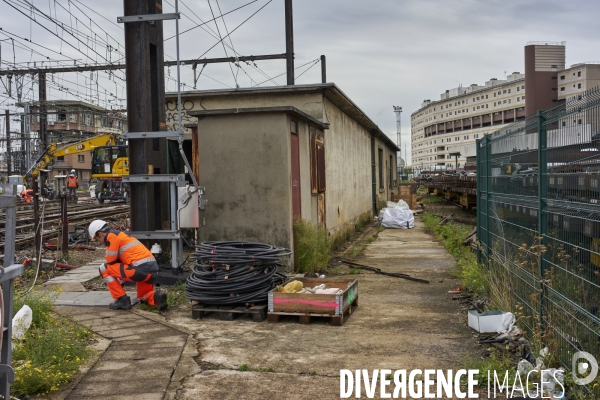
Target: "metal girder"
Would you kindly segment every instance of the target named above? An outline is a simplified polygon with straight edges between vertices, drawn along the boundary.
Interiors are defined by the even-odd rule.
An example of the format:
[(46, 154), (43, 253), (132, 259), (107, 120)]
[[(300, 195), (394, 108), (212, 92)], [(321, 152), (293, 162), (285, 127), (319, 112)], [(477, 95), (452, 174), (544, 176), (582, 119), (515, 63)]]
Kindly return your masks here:
[(121, 133), (121, 137), (125, 139), (140, 139), (161, 138), (178, 137), (180, 132), (174, 131), (157, 131), (155, 132), (131, 132)]
[(164, 20), (180, 19), (180, 13), (167, 13), (165, 14), (150, 14), (130, 16), (125, 16), (117, 17), (117, 22), (120, 23), (143, 22), (150, 22)]
[(123, 182), (134, 183), (162, 182), (171, 182), (184, 181), (185, 177), (183, 174), (163, 174), (151, 175), (138, 174), (134, 175), (130, 175), (122, 177)]
[(179, 239), (180, 235), (179, 231), (162, 230), (160, 231), (140, 231), (128, 232), (129, 235), (138, 239), (149, 239), (164, 240), (168, 240)]

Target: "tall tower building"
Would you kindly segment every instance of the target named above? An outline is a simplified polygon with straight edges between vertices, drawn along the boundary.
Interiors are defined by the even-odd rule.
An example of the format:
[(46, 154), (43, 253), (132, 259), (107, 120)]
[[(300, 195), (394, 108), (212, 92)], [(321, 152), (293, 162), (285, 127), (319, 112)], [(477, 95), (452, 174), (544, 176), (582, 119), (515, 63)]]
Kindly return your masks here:
[(538, 110), (543, 110), (555, 106), (558, 99), (558, 89), (557, 72), (565, 69), (565, 42), (556, 43), (554, 42), (529, 42), (525, 47), (524, 53), (525, 63), (525, 90), (527, 94), (525, 101), (525, 113), (527, 117), (535, 115)]

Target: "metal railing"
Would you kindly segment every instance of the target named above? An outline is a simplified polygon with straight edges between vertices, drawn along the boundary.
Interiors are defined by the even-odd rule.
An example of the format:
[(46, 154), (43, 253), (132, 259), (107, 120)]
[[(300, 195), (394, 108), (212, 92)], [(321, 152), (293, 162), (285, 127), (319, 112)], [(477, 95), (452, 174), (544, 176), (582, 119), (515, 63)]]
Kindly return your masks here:
[(600, 359), (600, 88), (594, 88), (553, 108), (498, 130), (477, 141), (477, 231), (480, 244), (480, 261), (490, 269), (490, 286), (496, 301), (519, 316), (522, 325), (551, 350), (566, 368), (571, 368), (573, 355), (578, 351), (585, 351)]
[(12, 358), (12, 312), (14, 292), (14, 279), (23, 273), (24, 268), (23, 265), (11, 265), (14, 259), (15, 249), (16, 213), (17, 198), (14, 196), (0, 196), (0, 208), (6, 209), (5, 231), (4, 242), (4, 254), (3, 267), (0, 267), (0, 283), (2, 286), (2, 313), (1, 317), (2, 323), (2, 335), (0, 357), (0, 396), (5, 399), (10, 399), (10, 385), (14, 380), (14, 372), (11, 366)]

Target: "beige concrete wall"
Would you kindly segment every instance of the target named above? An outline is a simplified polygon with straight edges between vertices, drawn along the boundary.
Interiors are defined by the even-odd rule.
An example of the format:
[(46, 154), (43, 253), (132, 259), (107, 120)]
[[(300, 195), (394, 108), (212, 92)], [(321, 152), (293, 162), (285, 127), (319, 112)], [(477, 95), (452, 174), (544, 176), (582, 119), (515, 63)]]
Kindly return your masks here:
[(371, 137), (368, 131), (352, 119), (331, 102), (325, 99), (324, 104), (325, 113), (327, 117), (325, 121), (331, 125), (324, 133), (324, 140), (326, 159), (326, 223), (327, 229), (333, 236), (345, 223), (352, 222), (362, 214), (372, 209), (371, 153)]
[(204, 214), (206, 226), (200, 229), (200, 237), (201, 241), (214, 240), (233, 240), (256, 241), (290, 248), (292, 239), (291, 179), (289, 132), (289, 118), (284, 114), (266, 114), (262, 113), (206, 117), (198, 122), (200, 177), (199, 184), (206, 187), (209, 204)]
[[(190, 123), (195, 123), (197, 119), (187, 115), (187, 111), (239, 108), (251, 108), (285, 106), (292, 106), (301, 110), (311, 116), (319, 120), (323, 118), (322, 97), (321, 93), (291, 94), (274, 94), (268, 93), (252, 95), (231, 95), (203, 97), (193, 93), (188, 94), (183, 94), (182, 101), (182, 121), (184, 125)], [(166, 122), (168, 130), (177, 130), (178, 119), (177, 106), (177, 97), (166, 95), (166, 107), (167, 111)], [(186, 129), (186, 134), (191, 132)]]

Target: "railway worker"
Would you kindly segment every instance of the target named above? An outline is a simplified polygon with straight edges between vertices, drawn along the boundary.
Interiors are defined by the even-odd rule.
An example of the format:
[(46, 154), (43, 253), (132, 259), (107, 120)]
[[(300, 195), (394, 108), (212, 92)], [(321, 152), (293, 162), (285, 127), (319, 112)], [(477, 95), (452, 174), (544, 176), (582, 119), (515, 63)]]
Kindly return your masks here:
[(104, 244), (107, 248), (106, 253), (106, 263), (101, 265), (100, 272), (114, 300), (109, 306), (112, 309), (130, 309), (132, 306), (130, 298), (122, 287), (123, 281), (135, 282), (137, 287), (137, 296), (140, 301), (156, 307), (161, 311), (167, 309), (167, 297), (164, 291), (154, 289), (153, 285), (154, 275), (159, 269), (157, 262), (151, 252), (141, 243), (136, 239), (120, 231), (110, 229), (106, 221), (96, 220), (89, 225), (89, 232), (90, 238)]
[(76, 196), (76, 189), (78, 189), (79, 183), (78, 184), (78, 179), (76, 175), (76, 170), (72, 169), (67, 179), (67, 187), (69, 192), (69, 196), (74, 199)]
[(33, 197), (33, 190), (31, 189), (24, 188), (20, 195), (21, 195), (21, 199), (28, 203), (30, 203)]

